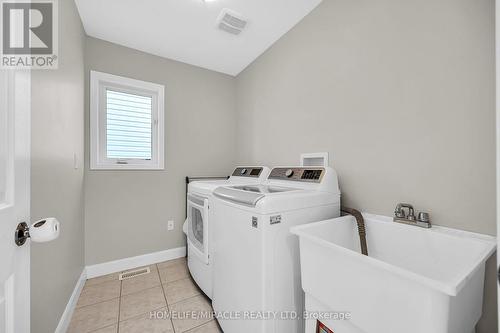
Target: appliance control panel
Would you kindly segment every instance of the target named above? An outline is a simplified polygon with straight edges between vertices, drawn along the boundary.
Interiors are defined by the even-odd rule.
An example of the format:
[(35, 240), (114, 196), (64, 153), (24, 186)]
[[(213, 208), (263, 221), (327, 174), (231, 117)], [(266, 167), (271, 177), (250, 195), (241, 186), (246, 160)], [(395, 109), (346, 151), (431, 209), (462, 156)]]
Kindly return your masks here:
[(298, 168), (294, 167), (290, 168), (273, 168), (268, 178), (268, 179), (289, 180), (294, 181), (311, 182), (320, 183), (323, 176), (325, 172), (325, 168)]
[(238, 167), (233, 171), (232, 176), (258, 178), (262, 172), (263, 168), (261, 167)]

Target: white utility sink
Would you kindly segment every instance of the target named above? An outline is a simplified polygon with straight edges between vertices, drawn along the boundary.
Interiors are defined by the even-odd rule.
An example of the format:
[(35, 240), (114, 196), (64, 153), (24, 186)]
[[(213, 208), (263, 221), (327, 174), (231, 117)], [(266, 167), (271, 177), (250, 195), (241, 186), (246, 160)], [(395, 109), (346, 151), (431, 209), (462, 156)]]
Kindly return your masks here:
[[(393, 222), (391, 218), (365, 214), (368, 251), (369, 256), (361, 255), (355, 219), (349, 216), (294, 227), (290, 231), (299, 236), (302, 282), (306, 297), (306, 310), (312, 313), (316, 311), (349, 312), (351, 317), (346, 320), (319, 318), (323, 323), (336, 333), (472, 333), (482, 313), (482, 304), (485, 262), (495, 251), (496, 241), (494, 237), (436, 226), (426, 229)], [(306, 333), (316, 332), (316, 319), (308, 319), (306, 323)]]

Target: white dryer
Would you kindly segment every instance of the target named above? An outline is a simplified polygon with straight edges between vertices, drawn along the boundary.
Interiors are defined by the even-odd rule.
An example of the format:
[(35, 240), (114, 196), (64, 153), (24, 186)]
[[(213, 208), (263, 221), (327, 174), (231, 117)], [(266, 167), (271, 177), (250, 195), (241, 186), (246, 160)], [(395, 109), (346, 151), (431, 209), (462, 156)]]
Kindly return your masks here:
[(298, 240), (289, 231), (292, 226), (338, 217), (340, 213), (340, 194), (336, 172), (332, 169), (320, 167), (297, 167), (293, 168), (273, 168), (265, 184), (248, 186), (236, 185), (216, 188), (213, 202), (215, 226), (214, 235), (213, 307), (224, 333), (304, 333), (304, 326), (302, 318), (304, 307), (304, 294), (301, 287)]
[(212, 246), (211, 241), (213, 232), (211, 214), (212, 209), (211, 204), (213, 191), (220, 186), (224, 186), (240, 184), (247, 184), (252, 185), (259, 184), (265, 181), (270, 171), (268, 167), (237, 167), (228, 180), (194, 181), (188, 184), (187, 199), (187, 218), (184, 224), (183, 229), (187, 236), (188, 268), (193, 278), (203, 292), (210, 298), (212, 298), (212, 266), (213, 262), (211, 254), (212, 250)]

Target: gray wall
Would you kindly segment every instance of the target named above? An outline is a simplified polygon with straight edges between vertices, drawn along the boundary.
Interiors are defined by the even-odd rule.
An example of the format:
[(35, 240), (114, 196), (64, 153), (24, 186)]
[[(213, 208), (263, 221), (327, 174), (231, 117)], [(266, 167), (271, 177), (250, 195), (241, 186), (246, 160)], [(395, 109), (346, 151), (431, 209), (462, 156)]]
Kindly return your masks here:
[[(54, 332), (84, 266), (83, 166), (84, 138), (84, 62), (83, 58), (85, 37), (82, 25), (73, 0), (59, 1), (59, 70), (32, 70), (32, 124), (31, 209), (32, 220), (53, 216), (61, 221), (61, 236), (51, 243), (39, 244), (31, 243), (31, 327), (33, 333), (50, 333)], [(74, 169), (74, 154), (76, 154), (78, 169)]]
[[(87, 38), (86, 51), (86, 78), (87, 82), (86, 115), (86, 161), (85, 222), (86, 261), (88, 265), (184, 246), (186, 241), (181, 227), (185, 217), (184, 199), (185, 187), (184, 177), (199, 175), (227, 175), (233, 167), (235, 158), (235, 85), (232, 77), (155, 56), (93, 38)], [(90, 69), (165, 85), (165, 106), (166, 168), (162, 171), (93, 171), (88, 169), (88, 114), (88, 78)], [(167, 220), (175, 220), (175, 230), (167, 232)]]
[[(397, 202), (411, 202), (418, 208), (429, 211), (436, 224), (495, 235), (495, 151), (494, 0), (447, 0), (439, 1), (381, 0), (377, 1), (325, 0), (314, 11), (237, 77), (238, 143), (238, 162), (275, 165), (297, 164), (301, 152), (329, 151), (332, 165), (339, 173), (344, 204), (372, 213), (391, 215)], [(489, 266), (483, 319), (477, 332), (496, 332), (496, 290), (494, 265), (492, 260)]]

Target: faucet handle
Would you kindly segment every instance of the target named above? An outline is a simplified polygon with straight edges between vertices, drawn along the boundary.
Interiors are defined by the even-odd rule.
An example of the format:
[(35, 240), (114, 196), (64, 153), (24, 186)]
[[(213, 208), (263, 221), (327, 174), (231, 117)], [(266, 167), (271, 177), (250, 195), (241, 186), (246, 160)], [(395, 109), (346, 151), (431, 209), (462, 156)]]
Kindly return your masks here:
[(430, 222), (430, 217), (429, 213), (425, 212), (419, 212), (418, 215), (418, 221), (423, 222)]
[(396, 207), (394, 214), (395, 214), (395, 217), (400, 218), (405, 218), (406, 216), (401, 204), (398, 204)]

